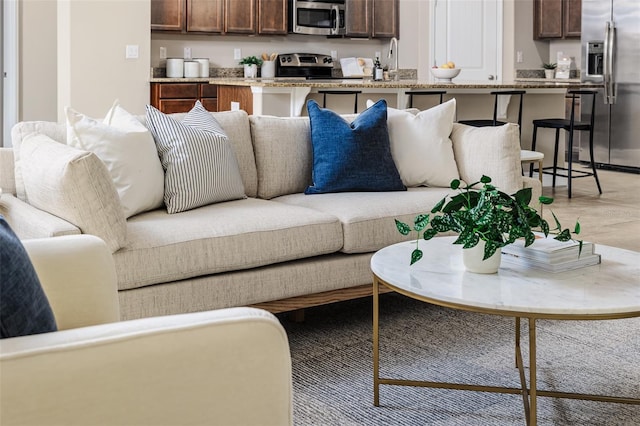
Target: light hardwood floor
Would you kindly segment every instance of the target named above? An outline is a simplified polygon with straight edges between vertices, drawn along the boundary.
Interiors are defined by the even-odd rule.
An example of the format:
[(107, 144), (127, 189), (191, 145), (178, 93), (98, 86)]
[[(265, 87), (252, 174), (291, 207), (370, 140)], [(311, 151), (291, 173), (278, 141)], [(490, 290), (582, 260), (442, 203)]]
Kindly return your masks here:
[[(562, 224), (572, 229), (577, 218), (581, 225), (581, 232), (580, 236), (583, 240), (636, 251), (640, 251), (640, 174), (626, 173), (607, 170), (598, 170), (598, 174), (603, 191), (602, 195), (598, 194), (597, 186), (593, 177), (585, 177), (573, 180), (572, 189), (572, 198), (568, 199), (566, 186), (556, 186), (555, 190), (549, 186), (543, 187), (543, 195), (553, 197), (555, 201), (549, 206), (544, 208), (544, 217), (553, 226), (553, 220), (550, 210), (554, 212)], [(545, 182), (552, 176), (545, 175)]]

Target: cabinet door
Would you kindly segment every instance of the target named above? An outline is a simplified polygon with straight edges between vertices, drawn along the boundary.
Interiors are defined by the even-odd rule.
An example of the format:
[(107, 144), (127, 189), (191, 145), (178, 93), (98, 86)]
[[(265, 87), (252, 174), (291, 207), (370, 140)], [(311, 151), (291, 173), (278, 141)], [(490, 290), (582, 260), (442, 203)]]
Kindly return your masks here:
[(258, 0), (258, 34), (279, 34), (286, 35), (288, 30), (287, 25), (287, 16), (288, 0)]
[(256, 0), (225, 0), (225, 32), (230, 33), (242, 33), (251, 34), (255, 33), (256, 23)]
[(346, 35), (350, 37), (371, 37), (371, 9), (372, 5), (371, 0), (347, 0), (345, 7)]
[(239, 103), (239, 108), (251, 115), (253, 112), (253, 96), (250, 87), (238, 86), (218, 86), (218, 102), (217, 106), (219, 111), (227, 111), (231, 110), (231, 102), (235, 102)]
[(373, 14), (372, 37), (377, 38), (385, 38), (398, 37), (399, 19), (399, 5), (398, 0), (373, 0)]
[(187, 17), (186, 30), (192, 32), (202, 32), (221, 33), (224, 31), (223, 10), (224, 0), (187, 0)]
[(563, 16), (562, 11), (563, 7), (562, 0), (534, 0), (534, 39), (547, 38), (562, 38), (563, 34)]
[(151, 30), (176, 31), (180, 31), (184, 30), (185, 18), (185, 0), (151, 0), (150, 4), (151, 20)]
[(582, 0), (565, 0), (564, 7), (564, 38), (579, 38), (581, 35), (581, 10)]

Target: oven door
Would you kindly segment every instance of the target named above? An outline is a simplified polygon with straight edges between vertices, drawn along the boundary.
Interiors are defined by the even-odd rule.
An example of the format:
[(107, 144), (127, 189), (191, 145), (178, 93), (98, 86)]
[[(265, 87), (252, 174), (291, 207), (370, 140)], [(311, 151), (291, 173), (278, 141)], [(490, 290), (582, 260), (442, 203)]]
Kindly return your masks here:
[(345, 8), (344, 3), (340, 3), (333, 0), (331, 2), (313, 1), (301, 1), (293, 0), (293, 26), (292, 33), (319, 35), (341, 35), (345, 34), (345, 17), (344, 19)]

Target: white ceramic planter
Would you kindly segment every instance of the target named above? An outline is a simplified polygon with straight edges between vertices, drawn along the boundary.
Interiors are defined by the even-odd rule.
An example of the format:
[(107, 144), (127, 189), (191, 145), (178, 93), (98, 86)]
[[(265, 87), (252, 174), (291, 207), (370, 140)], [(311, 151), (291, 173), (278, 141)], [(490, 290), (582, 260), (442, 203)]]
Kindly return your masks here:
[(256, 78), (257, 76), (257, 65), (255, 64), (244, 64), (244, 78)]
[(555, 76), (555, 70), (553, 69), (546, 69), (544, 70), (545, 74), (545, 78), (549, 79), (553, 79)]
[(462, 249), (463, 255), (463, 263), (466, 269), (471, 272), (485, 274), (492, 274), (498, 271), (501, 261), (501, 251), (499, 248), (488, 260), (483, 260), (485, 243), (482, 239), (476, 246), (468, 249)]

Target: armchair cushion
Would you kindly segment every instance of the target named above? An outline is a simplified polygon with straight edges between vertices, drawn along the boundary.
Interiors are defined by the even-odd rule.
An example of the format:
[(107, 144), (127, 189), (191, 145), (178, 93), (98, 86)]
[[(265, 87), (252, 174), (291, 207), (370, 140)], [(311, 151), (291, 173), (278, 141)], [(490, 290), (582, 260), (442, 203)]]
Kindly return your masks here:
[(15, 337), (49, 332), (57, 330), (55, 319), (47, 297), (44, 292), (34, 268), (23, 246), (4, 218), (0, 215), (0, 338)]

